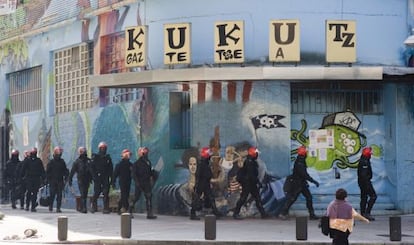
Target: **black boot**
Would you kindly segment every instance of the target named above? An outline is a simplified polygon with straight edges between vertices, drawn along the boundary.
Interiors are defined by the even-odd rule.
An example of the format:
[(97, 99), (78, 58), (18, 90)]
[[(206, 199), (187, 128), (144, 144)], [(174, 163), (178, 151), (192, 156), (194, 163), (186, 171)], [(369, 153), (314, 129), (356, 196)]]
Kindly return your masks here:
[(216, 218), (220, 218), (222, 216), (221, 212), (217, 209), (214, 198), (212, 198), (211, 205), (213, 213), (216, 217)]
[(368, 220), (373, 221), (376, 219), (372, 216), (371, 215), (371, 211), (377, 198), (377, 196), (375, 195), (371, 195), (367, 205), (366, 211), (364, 215), (362, 215), (368, 219)]
[(309, 216), (309, 219), (312, 220), (317, 220), (321, 218), (313, 213), (315, 212), (311, 212)]
[(190, 214), (190, 220), (200, 220), (200, 218), (196, 215), (196, 211), (192, 208), (191, 207)]
[(309, 212), (309, 219), (312, 220), (317, 220), (321, 218), (317, 216), (316, 216), (314, 211), (313, 204), (311, 200), (308, 200), (306, 205)]
[(131, 218), (134, 218), (133, 212), (134, 210), (133, 211), (134, 207), (134, 206), (132, 203), (129, 207), (128, 211), (130, 215)]
[(97, 199), (95, 198), (93, 198), (92, 203), (92, 207), (91, 212), (93, 213), (97, 212), (98, 208), (97, 210)]
[(360, 205), (360, 211), (361, 215), (362, 215), (364, 216), (366, 212), (367, 200), (367, 198), (361, 198)]
[(309, 211), (308, 209), (309, 213), (309, 219), (312, 220), (317, 220), (321, 218), (317, 216), (316, 216), (314, 212), (313, 206), (310, 206)]
[(82, 213), (87, 213), (87, 200), (86, 198), (82, 198), (80, 204), (81, 204), (80, 211)]
[(155, 219), (158, 217), (154, 215), (152, 211), (153, 210), (151, 210), (147, 212), (147, 217), (145, 218), (150, 219)]
[(121, 211), (122, 208), (121, 201), (118, 202), (117, 210), (117, 214), (120, 215), (122, 214), (122, 209)]
[(233, 217), (235, 219), (239, 220), (243, 219), (240, 215), (240, 213), (239, 215), (240, 211), (242, 204), (241, 205), (240, 201), (238, 201), (234, 210)]
[(263, 206), (261, 202), (262, 201), (257, 201), (256, 199), (256, 206), (261, 215), (261, 218), (264, 219), (268, 218), (269, 216), (265, 211)]
[(17, 208), (16, 205), (16, 200), (13, 199), (12, 202), (12, 209), (16, 209)]
[(363, 216), (370, 221), (375, 221), (375, 218), (373, 216), (372, 217), (370, 213), (365, 213)]
[(108, 214), (112, 211), (109, 209), (109, 197), (104, 197), (103, 200), (104, 203), (103, 214)]
[(147, 215), (147, 219), (155, 219), (158, 217), (153, 214), (152, 205), (152, 200), (150, 199), (146, 201)]
[(59, 200), (58, 202), (57, 200), (56, 211), (57, 213), (61, 213), (62, 212), (61, 209), (61, 200)]

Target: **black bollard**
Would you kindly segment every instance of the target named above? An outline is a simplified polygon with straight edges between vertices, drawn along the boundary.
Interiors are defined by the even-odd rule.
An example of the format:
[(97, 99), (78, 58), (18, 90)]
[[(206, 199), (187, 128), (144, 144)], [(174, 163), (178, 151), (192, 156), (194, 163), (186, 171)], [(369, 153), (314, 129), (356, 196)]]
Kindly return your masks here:
[(390, 237), (390, 241), (401, 241), (401, 217), (397, 216), (391, 216), (390, 218), (389, 216), (389, 221)]
[(122, 213), (121, 216), (121, 237), (124, 238), (130, 238), (131, 236), (131, 214), (129, 213)]
[(59, 216), (58, 219), (58, 240), (61, 241), (65, 241), (67, 240), (68, 224), (68, 218), (65, 216)]
[(299, 240), (307, 240), (307, 225), (308, 217), (306, 216), (302, 216), (300, 217), (296, 217), (296, 239)]
[(205, 239), (208, 240), (215, 240), (216, 238), (216, 216), (214, 215), (206, 215), (205, 218)]

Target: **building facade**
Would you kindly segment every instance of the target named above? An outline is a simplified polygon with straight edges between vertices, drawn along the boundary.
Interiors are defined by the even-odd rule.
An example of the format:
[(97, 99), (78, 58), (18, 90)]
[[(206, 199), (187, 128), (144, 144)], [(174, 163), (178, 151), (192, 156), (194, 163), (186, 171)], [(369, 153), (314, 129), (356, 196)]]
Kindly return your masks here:
[[(76, 158), (78, 146), (86, 146), (89, 154), (97, 151), (98, 142), (105, 141), (115, 163), (119, 162), (121, 150), (127, 148), (135, 152), (139, 146), (148, 146), (154, 167), (160, 172), (154, 189), (159, 213), (187, 215), (191, 192), (191, 170), (188, 166), (189, 157), (196, 156), (199, 148), (209, 145), (214, 151), (212, 167), (215, 178), (214, 188), (218, 205), (225, 213), (233, 207), (238, 193), (237, 184), (233, 181), (238, 159), (244, 158), (248, 146), (257, 146), (260, 151), (260, 171), (263, 184), (262, 195), (267, 211), (276, 214), (284, 196), (281, 187), (286, 176), (290, 174), (298, 146), (306, 145), (310, 151), (307, 160), (309, 172), (322, 186), (310, 188), (320, 199), (331, 198), (338, 187), (345, 187), (352, 196), (360, 195), (356, 177), (356, 168), (362, 149), (368, 146), (373, 148), (372, 164), (374, 172), (373, 182), (380, 201), (389, 202), (402, 213), (412, 213), (414, 209), (414, 191), (411, 187), (414, 153), (410, 144), (414, 126), (412, 48), (408, 42), (413, 24), (413, 1), (383, 0), (352, 1), (334, 0), (304, 1), (215, 1), (166, 0), (82, 1), (51, 0), (40, 3), (28, 1), (21, 5), (11, 1), (7, 12), (0, 16), (3, 22), (0, 44), (0, 81), (2, 120), (2, 169), (12, 148), (23, 150), (37, 146), (44, 164), (57, 144), (64, 149), (63, 156), (70, 168)], [(246, 208), (246, 214), (255, 215), (254, 208)]]

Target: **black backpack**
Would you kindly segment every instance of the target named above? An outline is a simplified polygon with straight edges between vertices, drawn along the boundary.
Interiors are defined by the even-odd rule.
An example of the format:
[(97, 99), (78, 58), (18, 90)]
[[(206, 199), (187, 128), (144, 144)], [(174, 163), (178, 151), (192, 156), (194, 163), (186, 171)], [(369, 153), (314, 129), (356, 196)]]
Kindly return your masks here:
[(286, 193), (291, 193), (297, 183), (296, 182), (293, 176), (294, 175), (291, 175), (287, 176), (283, 186), (283, 191)]

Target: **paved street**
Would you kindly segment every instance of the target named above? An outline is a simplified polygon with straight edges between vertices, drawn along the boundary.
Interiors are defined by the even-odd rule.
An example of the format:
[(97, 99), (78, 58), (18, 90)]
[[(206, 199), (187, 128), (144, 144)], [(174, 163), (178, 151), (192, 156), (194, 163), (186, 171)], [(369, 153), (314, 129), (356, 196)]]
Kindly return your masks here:
[[(216, 239), (213, 241), (205, 239), (205, 224), (204, 219), (197, 221), (190, 221), (188, 217), (174, 216), (160, 216), (155, 220), (147, 220), (145, 214), (135, 214), (135, 218), (131, 220), (132, 235), (130, 239), (121, 239), (121, 216), (114, 213), (109, 214), (95, 213), (82, 214), (72, 210), (63, 210), (63, 213), (50, 213), (45, 207), (39, 207), (38, 212), (34, 213), (18, 209), (13, 210), (7, 205), (1, 205), (0, 210), (5, 216), (0, 222), (0, 242), (5, 244), (32, 243), (44, 244), (49, 243), (59, 243), (57, 225), (59, 216), (68, 216), (68, 235), (66, 243), (91, 244), (196, 244), (204, 243), (227, 244), (291, 244), (299, 243), (328, 244), (332, 241), (327, 237), (322, 235), (318, 226), (318, 221), (308, 221), (307, 237), (306, 241), (297, 241), (296, 236), (296, 218), (285, 221), (274, 218), (264, 220), (257, 218), (252, 218), (241, 220), (235, 220), (230, 217), (219, 219), (216, 223)], [(354, 231), (350, 237), (350, 243), (355, 244), (414, 244), (414, 215), (405, 215), (401, 217), (402, 242), (391, 242), (389, 235), (389, 216), (377, 216), (375, 221), (368, 224), (357, 221)], [(33, 237), (25, 238), (24, 233), (25, 229), (36, 229), (37, 233)]]

